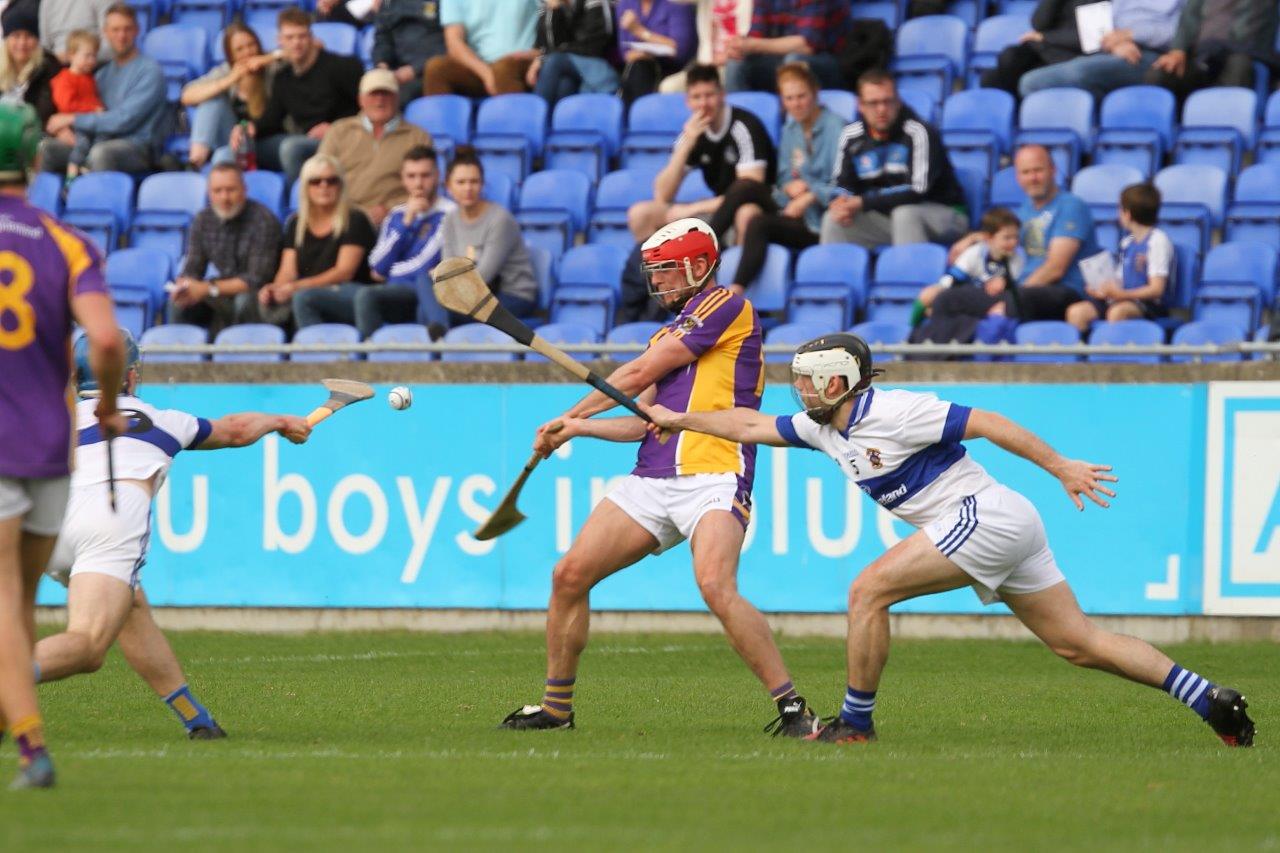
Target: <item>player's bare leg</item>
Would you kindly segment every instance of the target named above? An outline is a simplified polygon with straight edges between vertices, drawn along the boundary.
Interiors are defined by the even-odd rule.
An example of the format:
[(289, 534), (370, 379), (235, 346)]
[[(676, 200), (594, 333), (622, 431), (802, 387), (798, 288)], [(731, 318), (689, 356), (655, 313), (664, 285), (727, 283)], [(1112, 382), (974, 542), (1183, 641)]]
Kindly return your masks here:
[(1254, 725), (1245, 712), (1247, 703), (1238, 691), (1217, 685), (1179, 666), (1166, 655), (1143, 640), (1101, 629), (1084, 614), (1068, 584), (1064, 581), (1040, 592), (1001, 596), (1020, 621), (1055, 653), (1073, 665), (1105, 671), (1135, 682), (1164, 690), (1197, 712), (1229, 746), (1251, 746), (1254, 734)]
[(40, 640), (35, 646), (35, 658), (41, 682), (48, 682), (60, 680), (76, 674), (96, 672), (102, 665), (107, 652), (115, 641), (131, 609), (133, 592), (129, 585), (114, 577), (104, 574), (85, 572), (71, 576), (68, 586), (68, 623), (65, 631)]
[(504, 719), (503, 727), (520, 729), (573, 727), (572, 696), (579, 659), (587, 644), (589, 632), (589, 592), (601, 580), (649, 555), (659, 545), (654, 537), (610, 500), (604, 499), (595, 507), (567, 553), (558, 562), (553, 573), (546, 632), (547, 654), (547, 686), (541, 706), (525, 706)]
[(53, 784), (53, 769), (44, 746), (43, 725), (39, 712), (31, 661), (34, 632), (34, 592), (39, 574), (33, 579), (24, 567), (27, 555), (48, 557), (53, 542), (49, 537), (32, 536), (21, 531), (23, 517), (0, 520), (0, 715), (19, 746), (22, 772), (14, 783), (15, 787), (45, 787)]

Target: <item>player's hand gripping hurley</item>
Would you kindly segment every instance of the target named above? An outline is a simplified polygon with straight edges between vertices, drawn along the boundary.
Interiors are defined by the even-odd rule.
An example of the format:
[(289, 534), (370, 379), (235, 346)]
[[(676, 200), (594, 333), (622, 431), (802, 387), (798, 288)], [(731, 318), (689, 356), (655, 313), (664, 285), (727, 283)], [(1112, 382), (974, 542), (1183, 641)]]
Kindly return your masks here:
[(324, 379), (321, 384), (329, 391), (329, 399), (306, 416), (307, 424), (313, 427), (344, 407), (372, 398), (375, 390), (366, 383), (353, 380), (333, 379)]

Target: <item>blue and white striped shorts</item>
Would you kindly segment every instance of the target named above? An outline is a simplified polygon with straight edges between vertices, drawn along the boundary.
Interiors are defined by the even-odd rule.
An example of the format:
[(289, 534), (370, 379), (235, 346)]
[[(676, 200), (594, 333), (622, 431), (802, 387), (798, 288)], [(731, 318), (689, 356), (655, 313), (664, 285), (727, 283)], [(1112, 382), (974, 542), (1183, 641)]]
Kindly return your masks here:
[(943, 554), (973, 578), (975, 591), (983, 602), (989, 604), (999, 601), (999, 593), (1026, 594), (1044, 590), (1064, 580), (1047, 542), (1043, 524), (1035, 507), (1024, 496), (1004, 486), (996, 484), (964, 498), (922, 529)]

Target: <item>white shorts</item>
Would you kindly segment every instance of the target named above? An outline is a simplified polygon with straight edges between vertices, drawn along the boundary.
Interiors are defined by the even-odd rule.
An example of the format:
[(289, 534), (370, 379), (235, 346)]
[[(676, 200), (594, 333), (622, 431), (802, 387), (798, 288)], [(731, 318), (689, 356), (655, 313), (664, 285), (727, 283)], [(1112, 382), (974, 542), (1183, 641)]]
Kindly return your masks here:
[(658, 540), (658, 546), (653, 553), (660, 553), (692, 535), (703, 516), (709, 511), (720, 510), (732, 513), (745, 528), (749, 520), (750, 493), (741, 487), (738, 476), (732, 472), (688, 475), (666, 478), (652, 478), (629, 475), (605, 496)]
[(46, 572), (51, 577), (66, 586), (71, 576), (81, 573), (95, 573), (109, 575), (136, 589), (141, 568), (145, 561), (150, 539), (151, 497), (147, 491), (132, 483), (117, 484), (117, 510), (113, 515), (109, 506), (106, 483), (76, 489), (67, 505), (67, 517)]
[(1002, 485), (994, 485), (962, 500), (941, 516), (921, 528), (938, 549), (972, 578), (975, 591), (985, 604), (999, 602), (999, 593), (1026, 594), (1041, 591), (1065, 580), (1048, 546), (1042, 521), (1035, 507), (1024, 496)]
[(58, 535), (67, 505), (70, 477), (35, 479), (24, 479), (0, 477), (0, 520), (23, 517), (22, 530), (33, 535), (52, 537)]

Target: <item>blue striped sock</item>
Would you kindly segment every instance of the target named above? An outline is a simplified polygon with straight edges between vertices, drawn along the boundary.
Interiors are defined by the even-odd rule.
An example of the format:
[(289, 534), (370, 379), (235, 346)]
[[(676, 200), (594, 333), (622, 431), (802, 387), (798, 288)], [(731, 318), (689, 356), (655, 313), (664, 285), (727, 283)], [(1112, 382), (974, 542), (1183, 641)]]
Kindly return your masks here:
[(1209, 710), (1208, 691), (1215, 685), (1201, 676), (1176, 664), (1175, 663), (1163, 683), (1163, 689), (1172, 696), (1195, 711), (1202, 719), (1207, 719)]
[(180, 719), (188, 731), (200, 727), (208, 728), (216, 724), (209, 712), (194, 696), (191, 692), (188, 685), (184, 684), (163, 699)]
[(875, 691), (860, 691), (849, 685), (840, 714), (840, 718), (853, 727), (861, 731), (869, 731), (872, 727), (872, 716), (875, 706)]

